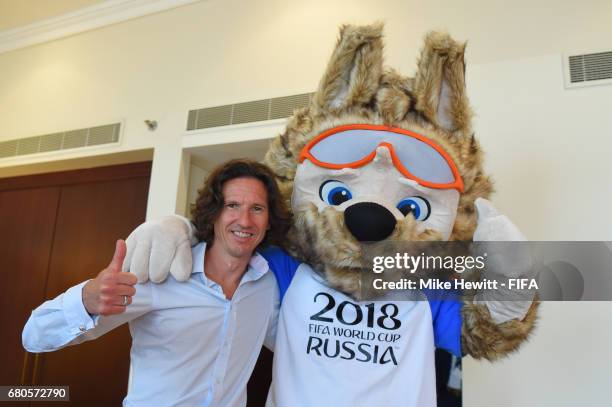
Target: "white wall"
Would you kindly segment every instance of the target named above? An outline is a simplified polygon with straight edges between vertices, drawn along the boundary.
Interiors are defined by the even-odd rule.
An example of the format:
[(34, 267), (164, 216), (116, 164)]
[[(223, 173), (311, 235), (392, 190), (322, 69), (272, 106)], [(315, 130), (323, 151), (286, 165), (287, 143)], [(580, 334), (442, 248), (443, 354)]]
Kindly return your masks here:
[[(56, 159), (82, 158), (154, 148), (154, 160), (148, 209), (149, 218), (185, 209), (188, 184), (189, 157), (184, 150), (206, 140), (185, 135), (187, 111), (191, 109), (314, 91), (335, 41), (340, 22), (366, 23), (378, 20), (386, 21), (386, 62), (405, 73), (413, 72), (422, 35), (429, 29), (446, 29), (457, 38), (468, 40), (468, 90), (476, 112), (476, 129), (487, 155), (487, 166), (497, 182), (496, 204), (513, 218), (530, 239), (573, 240), (612, 240), (612, 217), (608, 208), (612, 193), (608, 174), (612, 173), (612, 119), (609, 115), (612, 86), (567, 90), (563, 89), (561, 55), (564, 51), (612, 50), (612, 3), (608, 0), (576, 2), (547, 0), (486, 1), (476, 0), (457, 2), (403, 0), (355, 1), (209, 0), (45, 44), (0, 54), (0, 141), (109, 123), (124, 120), (122, 145), (86, 153), (61, 153)], [(612, 374), (612, 346), (611, 304), (545, 304), (542, 308), (541, 322), (533, 338), (517, 356), (493, 365), (466, 360), (464, 372), (466, 406), (523, 406), (602, 405)], [(0, 160), (0, 168), (28, 167), (49, 160), (35, 157)], [(150, 133), (143, 123), (144, 119), (157, 119), (159, 128)], [(248, 134), (227, 132), (227, 138), (236, 141), (249, 138)]]
[(198, 191), (202, 188), (203, 182), (210, 172), (192, 162), (190, 168), (189, 186), (187, 204), (186, 210), (186, 214), (190, 214), (190, 205), (195, 204), (198, 195)]
[[(0, 54), (0, 141), (103, 124), (124, 120), (123, 139), (121, 146), (84, 152), (58, 154), (64, 159), (155, 148), (148, 216), (183, 210), (177, 203), (184, 188), (176, 183), (181, 170), (181, 138), (189, 109), (313, 91), (335, 41), (338, 25), (345, 22), (364, 23), (381, 20), (386, 22), (388, 63), (406, 73), (413, 71), (422, 35), (431, 28), (450, 30), (458, 39), (470, 39), (468, 60), (472, 69), (479, 64), (561, 52), (565, 49), (602, 48), (612, 43), (610, 24), (612, 2), (591, 0), (580, 4), (550, 0), (505, 2), (477, 0), (461, 2), (385, 0), (379, 2), (344, 0), (340, 1), (208, 0), (36, 46)], [(0, 176), (3, 167), (25, 165), (46, 160), (36, 157), (0, 160)], [(143, 123), (145, 119), (157, 119), (160, 127), (152, 134)]]
[(611, 163), (609, 158), (612, 151), (612, 116), (610, 112), (612, 97), (612, 85), (564, 90), (560, 54), (551, 54), (472, 66), (468, 71), (469, 94), (476, 110), (475, 129), (486, 153), (486, 165), (495, 178), (497, 193), (494, 199), (504, 211), (512, 214), (521, 228), (531, 240), (612, 240), (612, 217), (608, 209), (612, 198)]
[[(611, 163), (609, 158), (612, 151), (612, 116), (609, 112), (612, 98), (612, 85), (564, 90), (560, 54), (551, 54), (473, 65), (468, 72), (470, 96), (476, 108), (476, 129), (487, 156), (487, 166), (496, 181), (495, 203), (505, 212), (509, 214), (531, 240), (612, 240), (612, 218), (608, 206), (612, 200)], [(464, 358), (464, 406), (544, 406), (567, 407), (580, 405), (601, 406), (610, 404), (608, 386), (612, 379), (612, 327), (612, 302), (557, 303), (547, 302), (542, 304), (538, 324), (531, 339), (516, 355), (494, 364)]]
[(475, 361), (469, 357), (463, 360), (464, 406), (545, 407), (610, 406), (610, 385), (612, 377), (612, 361), (610, 320), (612, 313), (612, 302), (583, 302), (569, 303), (547, 302), (542, 305), (539, 316), (539, 322), (532, 340), (516, 354), (504, 360), (493, 363)]

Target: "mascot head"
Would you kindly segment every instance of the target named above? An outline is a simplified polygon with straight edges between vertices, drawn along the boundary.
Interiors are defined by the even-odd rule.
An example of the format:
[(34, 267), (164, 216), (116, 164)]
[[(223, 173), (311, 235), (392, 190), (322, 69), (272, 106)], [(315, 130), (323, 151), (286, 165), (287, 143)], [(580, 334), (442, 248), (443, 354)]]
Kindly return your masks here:
[(359, 272), (364, 269), (362, 248), (370, 242), (407, 241), (471, 240), (476, 224), (474, 202), (477, 197), (488, 197), (492, 189), (491, 180), (483, 173), (481, 152), (471, 128), (471, 112), (465, 89), (464, 45), (456, 42), (446, 34), (434, 32), (427, 34), (415, 78), (405, 77), (390, 69), (383, 69), (382, 25), (341, 27), (340, 37), (318, 88), (309, 106), (295, 112), (283, 133), (272, 142), (264, 161), (279, 175), (282, 193), (291, 203), (294, 219), (288, 250), (295, 256), (308, 263), (328, 281), (328, 285), (359, 299)]

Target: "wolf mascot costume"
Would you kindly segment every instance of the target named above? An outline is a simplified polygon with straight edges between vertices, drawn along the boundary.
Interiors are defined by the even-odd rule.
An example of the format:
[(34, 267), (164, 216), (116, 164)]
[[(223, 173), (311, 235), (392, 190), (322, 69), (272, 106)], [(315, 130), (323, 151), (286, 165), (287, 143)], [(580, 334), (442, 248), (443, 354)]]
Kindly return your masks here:
[[(483, 170), (481, 149), (471, 129), (471, 112), (465, 88), (464, 46), (443, 33), (427, 34), (415, 78), (408, 78), (383, 67), (382, 25), (342, 27), (337, 45), (310, 105), (293, 113), (284, 132), (273, 141), (264, 160), (278, 175), (282, 194), (291, 203), (294, 219), (287, 246), (290, 256), (277, 249), (265, 254), (277, 277), (283, 298), (278, 324), (272, 387), (268, 405), (341, 406), (370, 405), (435, 406), (434, 344), (456, 354), (494, 360), (516, 349), (533, 328), (537, 304), (531, 301), (516, 303), (488, 301), (400, 301), (396, 293), (387, 293), (371, 301), (364, 301), (360, 288), (360, 271), (368, 266), (363, 264), (362, 242), (459, 240), (464, 241), (523, 240), (517, 228), (486, 201), (493, 187)], [(187, 279), (191, 268), (165, 267), (155, 269), (156, 265), (189, 263), (188, 232), (179, 219), (172, 217), (144, 224), (128, 238), (129, 253), (124, 268), (131, 268), (141, 279), (163, 280), (169, 271), (178, 279)], [(136, 258), (149, 253), (137, 247), (152, 247), (167, 247), (164, 253), (151, 253), (151, 261)], [(514, 268), (506, 274), (522, 275)], [(150, 271), (141, 266), (150, 263)]]

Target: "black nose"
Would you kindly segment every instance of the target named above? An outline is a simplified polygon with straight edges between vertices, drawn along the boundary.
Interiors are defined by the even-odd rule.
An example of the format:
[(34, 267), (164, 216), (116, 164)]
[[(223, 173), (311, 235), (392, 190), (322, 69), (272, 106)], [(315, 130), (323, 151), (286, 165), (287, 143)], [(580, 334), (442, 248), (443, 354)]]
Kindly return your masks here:
[(356, 239), (363, 242), (368, 241), (379, 241), (384, 239), (392, 233), (396, 224), (396, 220), (392, 213), (384, 207), (378, 204), (370, 202), (362, 202), (349, 206), (344, 212), (344, 217), (346, 226)]

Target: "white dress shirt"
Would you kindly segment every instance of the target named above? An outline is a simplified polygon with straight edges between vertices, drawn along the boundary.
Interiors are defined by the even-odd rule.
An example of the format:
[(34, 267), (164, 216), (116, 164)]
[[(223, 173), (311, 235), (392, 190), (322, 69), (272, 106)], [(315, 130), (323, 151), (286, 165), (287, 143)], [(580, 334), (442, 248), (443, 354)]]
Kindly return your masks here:
[(191, 248), (194, 264), (190, 279), (184, 283), (178, 282), (171, 276), (162, 284), (146, 283), (136, 285), (136, 293), (125, 313), (106, 317), (88, 315), (82, 301), (82, 283), (71, 288), (54, 299), (46, 302), (34, 310), (23, 331), (23, 345), (29, 352), (47, 352), (94, 339), (128, 321), (132, 339), (131, 357), (132, 371), (131, 387), (124, 401), (124, 406), (246, 406), (246, 385), (256, 362), (263, 343), (271, 347), (274, 343), (279, 304), (278, 287), (265, 259), (258, 254), (252, 257), (248, 268), (231, 300), (226, 298), (220, 286), (206, 277), (203, 270), (205, 250), (205, 242)]

